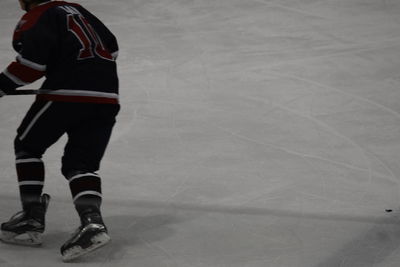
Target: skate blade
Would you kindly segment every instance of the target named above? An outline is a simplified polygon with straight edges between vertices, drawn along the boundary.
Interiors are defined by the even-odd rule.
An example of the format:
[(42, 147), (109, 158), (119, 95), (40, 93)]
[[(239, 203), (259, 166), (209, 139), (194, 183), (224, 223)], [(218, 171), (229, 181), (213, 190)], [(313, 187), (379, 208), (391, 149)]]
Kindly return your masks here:
[(5, 243), (10, 244), (25, 246), (40, 246), (42, 243), (42, 234), (37, 232), (29, 232), (22, 234), (18, 234), (11, 232), (5, 231), (1, 231), (0, 238), (1, 241)]
[(78, 258), (87, 254), (102, 247), (108, 243), (111, 239), (108, 234), (104, 233), (100, 233), (92, 238), (91, 241), (94, 243), (86, 249), (82, 249), (80, 246), (76, 246), (66, 250), (62, 256), (62, 258), (64, 262), (68, 262)]

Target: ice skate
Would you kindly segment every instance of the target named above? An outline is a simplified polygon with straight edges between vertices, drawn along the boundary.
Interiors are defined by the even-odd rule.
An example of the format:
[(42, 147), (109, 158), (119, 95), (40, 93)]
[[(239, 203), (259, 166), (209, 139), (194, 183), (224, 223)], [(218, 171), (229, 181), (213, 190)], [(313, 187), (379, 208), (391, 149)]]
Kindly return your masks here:
[(42, 244), (42, 235), (45, 229), (45, 216), (50, 199), (50, 196), (46, 194), (43, 194), (40, 199), (40, 203), (36, 206), (29, 210), (24, 210), (17, 213), (7, 222), (1, 224), (1, 231), (0, 240), (6, 243), (29, 246), (38, 246)]
[(97, 249), (105, 245), (111, 240), (107, 232), (107, 228), (104, 224), (100, 214), (95, 212), (91, 213), (88, 213), (82, 216), (82, 225), (73, 233), (71, 237), (61, 248), (61, 252), (63, 261), (67, 262), (77, 258)]

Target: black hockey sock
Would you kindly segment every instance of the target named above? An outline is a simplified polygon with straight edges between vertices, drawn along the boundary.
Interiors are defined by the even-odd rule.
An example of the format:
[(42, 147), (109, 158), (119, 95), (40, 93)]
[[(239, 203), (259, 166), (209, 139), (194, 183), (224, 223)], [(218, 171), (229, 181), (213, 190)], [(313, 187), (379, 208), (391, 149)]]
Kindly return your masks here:
[(87, 195), (81, 197), (74, 202), (75, 206), (76, 209), (81, 219), (83, 215), (87, 213), (96, 213), (101, 214), (101, 213), (100, 209), (102, 200), (101, 197), (96, 196), (92, 195)]
[(100, 213), (100, 208), (102, 200), (101, 187), (101, 179), (99, 175), (95, 173), (78, 173), (68, 179), (70, 187), (76, 210), (77, 210), (80, 216), (84, 213), (90, 210), (94, 212)]
[(29, 210), (32, 206), (36, 205), (40, 202), (40, 198), (43, 189), (45, 176), (45, 172), (44, 165), (41, 159), (37, 158), (17, 158), (16, 163), (16, 169), (18, 178), (20, 195), (22, 204), (24, 210)]

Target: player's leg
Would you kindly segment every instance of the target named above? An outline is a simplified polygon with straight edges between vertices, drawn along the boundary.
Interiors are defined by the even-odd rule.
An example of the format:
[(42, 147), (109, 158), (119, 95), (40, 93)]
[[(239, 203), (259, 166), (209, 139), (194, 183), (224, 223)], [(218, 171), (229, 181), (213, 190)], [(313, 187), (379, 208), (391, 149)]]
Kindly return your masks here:
[(16, 166), (20, 195), (22, 206), (22, 211), (18, 213), (7, 222), (1, 225), (2, 234), (0, 239), (6, 242), (27, 245), (38, 245), (42, 242), (41, 237), (45, 227), (45, 215), (50, 198), (48, 195), (42, 193), (45, 177), (44, 164), (41, 158), (43, 154), (50, 145), (57, 141), (64, 131), (64, 120), (59, 118), (62, 114), (58, 115), (58, 105), (54, 103), (45, 101), (37, 101), (30, 108), (18, 129), (14, 144), (16, 157)]
[(62, 161), (62, 171), (69, 182), (71, 192), (75, 206), (81, 220), (81, 225), (69, 240), (62, 246), (61, 251), (64, 261), (72, 260), (104, 245), (110, 240), (107, 230), (102, 218), (100, 208), (102, 200), (101, 180), (100, 176), (96, 173), (99, 169), (101, 160), (108, 144), (115, 121), (115, 117), (119, 110), (119, 106), (113, 105), (97, 104), (82, 106), (87, 117), (86, 121), (68, 131), (68, 140)]

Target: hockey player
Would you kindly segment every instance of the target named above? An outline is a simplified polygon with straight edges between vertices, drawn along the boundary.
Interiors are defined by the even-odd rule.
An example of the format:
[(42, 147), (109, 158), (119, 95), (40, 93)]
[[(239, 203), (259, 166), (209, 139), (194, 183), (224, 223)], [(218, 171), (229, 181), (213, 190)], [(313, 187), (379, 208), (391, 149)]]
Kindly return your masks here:
[(16, 159), (16, 166), (22, 209), (23, 210), (1, 225), (1, 238), (4, 242), (28, 245), (40, 245), (45, 227), (45, 216), (50, 197), (42, 192), (45, 179), (45, 170), (41, 155), (65, 133), (68, 137), (62, 160), (62, 173), (69, 182), (74, 204), (80, 217), (81, 225), (66, 243), (60, 249), (64, 261), (72, 260), (106, 244), (110, 239), (100, 211), (102, 198), (101, 179), (97, 173), (119, 111), (118, 80), (115, 61), (118, 53), (118, 45), (115, 37), (101, 21), (88, 11), (78, 4), (61, 1), (41, 0), (19, 0), (22, 9), (26, 11), (16, 27), (13, 38), (13, 47), (18, 54), (16, 58), (0, 75), (0, 96), (11, 94), (18, 87), (31, 83), (45, 75), (45, 79), (36, 98), (19, 127), (14, 143)]

